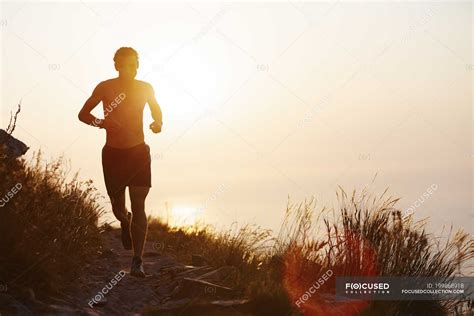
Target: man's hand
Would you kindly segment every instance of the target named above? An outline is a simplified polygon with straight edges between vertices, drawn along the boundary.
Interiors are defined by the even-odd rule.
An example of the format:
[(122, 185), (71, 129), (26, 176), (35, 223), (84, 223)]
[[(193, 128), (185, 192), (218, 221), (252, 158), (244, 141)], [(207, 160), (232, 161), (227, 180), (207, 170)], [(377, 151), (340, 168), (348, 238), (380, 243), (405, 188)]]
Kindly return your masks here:
[(153, 88), (150, 84), (146, 84), (148, 85), (148, 93), (147, 102), (149, 105), (154, 122), (150, 124), (150, 129), (151, 129), (153, 133), (159, 133), (161, 132), (162, 124), (162, 113), (157, 101), (156, 100)]
[(150, 128), (153, 132), (154, 133), (159, 133), (161, 132), (162, 124), (155, 121), (156, 122), (151, 123), (149, 127), (150, 127)]

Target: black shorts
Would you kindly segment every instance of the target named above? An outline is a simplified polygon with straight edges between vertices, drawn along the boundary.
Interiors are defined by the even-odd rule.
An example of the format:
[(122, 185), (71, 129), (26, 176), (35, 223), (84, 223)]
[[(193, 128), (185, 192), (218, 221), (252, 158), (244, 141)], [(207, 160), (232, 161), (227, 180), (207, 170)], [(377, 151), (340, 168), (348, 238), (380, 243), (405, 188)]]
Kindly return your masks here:
[(123, 192), (126, 186), (132, 186), (151, 187), (151, 162), (150, 147), (145, 143), (141, 143), (141, 144), (128, 148), (121, 149), (105, 145), (102, 150), (102, 164), (105, 183), (108, 195), (112, 197)]

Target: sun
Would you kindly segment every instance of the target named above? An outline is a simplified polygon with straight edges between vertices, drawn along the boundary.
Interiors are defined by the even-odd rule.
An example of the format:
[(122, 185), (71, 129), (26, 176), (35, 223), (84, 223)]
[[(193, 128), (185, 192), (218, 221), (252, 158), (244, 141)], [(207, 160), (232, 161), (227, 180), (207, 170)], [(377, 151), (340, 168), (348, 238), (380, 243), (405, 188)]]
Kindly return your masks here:
[(171, 226), (189, 226), (195, 224), (199, 219), (202, 214), (202, 210), (196, 207), (184, 206), (174, 206), (171, 211), (170, 222)]

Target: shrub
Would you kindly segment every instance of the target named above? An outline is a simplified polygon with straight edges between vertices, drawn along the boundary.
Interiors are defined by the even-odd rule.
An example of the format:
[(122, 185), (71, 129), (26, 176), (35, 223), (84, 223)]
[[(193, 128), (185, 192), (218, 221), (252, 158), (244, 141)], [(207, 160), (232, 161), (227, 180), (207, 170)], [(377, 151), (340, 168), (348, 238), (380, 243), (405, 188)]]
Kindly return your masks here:
[(0, 209), (0, 254), (0, 281), (8, 285), (8, 291), (14, 292), (24, 287), (32, 288), (36, 293), (46, 293), (50, 291), (58, 291), (77, 276), (89, 256), (97, 251), (100, 244), (99, 230), (97, 224), (102, 211), (96, 200), (98, 195), (91, 181), (79, 181), (76, 174), (67, 182), (68, 171), (64, 170), (64, 160), (61, 158), (49, 163), (43, 163), (41, 152), (37, 152), (29, 164), (25, 160), (0, 159), (0, 194), (3, 198)]
[[(411, 216), (403, 218), (396, 206), (398, 199), (387, 196), (386, 190), (378, 199), (364, 191), (358, 195), (355, 191), (349, 196), (342, 189), (336, 193), (339, 203), (336, 209), (316, 209), (316, 202), (312, 199), (296, 205), (289, 203), (278, 235), (272, 239), (271, 232), (256, 226), (245, 225), (240, 228), (234, 225), (229, 231), (217, 232), (208, 226), (198, 225), (187, 229), (171, 228), (156, 219), (151, 220), (149, 239), (157, 241), (161, 249), (189, 261), (191, 252), (201, 254), (207, 259), (207, 263), (214, 266), (231, 265), (237, 267), (238, 273), (234, 287), (241, 293), (255, 301), (257, 315), (419, 315), (426, 313), (433, 315), (446, 315), (456, 309), (460, 315), (468, 310), (470, 302), (448, 301), (363, 301), (339, 302), (335, 300), (335, 276), (433, 276), (447, 278), (459, 271), (461, 266), (474, 258), (474, 243), (467, 233), (459, 231), (442, 242), (424, 230), (425, 221), (414, 222)], [(302, 304), (295, 303), (310, 287), (328, 271), (332, 273), (330, 278), (319, 287), (318, 291)]]

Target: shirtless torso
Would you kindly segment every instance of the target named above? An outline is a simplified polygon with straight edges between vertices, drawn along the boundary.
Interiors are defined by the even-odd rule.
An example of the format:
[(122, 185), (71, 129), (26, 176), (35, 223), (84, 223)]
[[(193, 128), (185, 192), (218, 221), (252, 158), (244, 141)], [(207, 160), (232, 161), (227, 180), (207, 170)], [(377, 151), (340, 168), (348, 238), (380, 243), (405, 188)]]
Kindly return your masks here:
[(95, 125), (106, 129), (106, 145), (117, 148), (128, 148), (144, 142), (143, 121), (143, 113), (146, 102), (148, 103), (153, 117), (155, 121), (152, 130), (157, 133), (156, 128), (161, 128), (162, 113), (155, 98), (153, 87), (148, 83), (140, 80), (130, 79), (114, 78), (99, 83), (86, 103), (85, 110), (91, 111), (96, 105), (102, 101), (103, 107), (104, 119), (90, 118), (86, 119), (91, 125)]
[(110, 120), (119, 127), (106, 130), (106, 144), (112, 147), (119, 148), (128, 148), (144, 142), (143, 121), (143, 112), (146, 103), (153, 98), (153, 91), (151, 85), (143, 81), (136, 80), (128, 81), (117, 79), (111, 79), (101, 83), (100, 85), (103, 97), (103, 108), (105, 121)]

